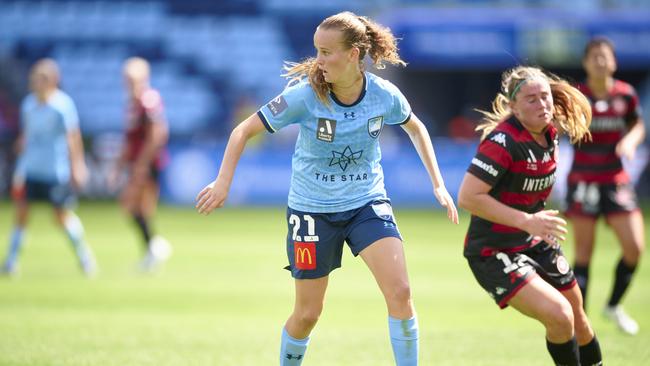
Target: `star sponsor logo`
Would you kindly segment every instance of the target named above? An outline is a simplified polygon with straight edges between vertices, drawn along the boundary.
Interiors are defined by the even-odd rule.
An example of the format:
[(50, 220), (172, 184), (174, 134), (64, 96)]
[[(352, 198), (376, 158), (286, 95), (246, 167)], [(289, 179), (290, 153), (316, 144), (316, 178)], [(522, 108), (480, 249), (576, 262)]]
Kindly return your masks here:
[(282, 95), (281, 95), (270, 101), (267, 105), (268, 108), (271, 112), (274, 117), (281, 113), (288, 108), (288, 105), (285, 99)]
[(317, 132), (316, 139), (326, 142), (330, 142), (330, 143), (334, 141), (335, 135), (336, 125), (337, 121), (335, 120), (324, 118), (319, 118), (316, 132)]
[(379, 117), (370, 118), (368, 121), (368, 132), (371, 137), (376, 139), (380, 135), (383, 125), (383, 116), (377, 116)]
[(358, 159), (362, 157), (363, 150), (353, 152), (349, 145), (342, 152), (332, 151), (332, 157), (330, 161), (329, 166), (339, 165), (339, 167), (343, 170), (341, 171), (345, 171), (350, 164), (356, 164)]

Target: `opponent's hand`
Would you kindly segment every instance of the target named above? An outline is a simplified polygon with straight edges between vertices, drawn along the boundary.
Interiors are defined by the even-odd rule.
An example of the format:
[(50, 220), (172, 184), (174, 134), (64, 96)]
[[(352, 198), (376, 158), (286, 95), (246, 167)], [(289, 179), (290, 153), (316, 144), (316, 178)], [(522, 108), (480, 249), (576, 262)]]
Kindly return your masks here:
[(559, 240), (563, 242), (568, 231), (566, 227), (567, 223), (563, 218), (559, 217), (559, 211), (555, 210), (544, 210), (533, 214), (529, 214), (523, 228), (525, 231), (534, 236), (539, 236), (545, 241), (552, 244)]
[(636, 146), (630, 143), (624, 137), (615, 147), (615, 152), (617, 156), (621, 158), (625, 158), (629, 160), (631, 160), (634, 158), (636, 150)]
[(223, 206), (226, 200), (228, 193), (228, 188), (226, 184), (217, 179), (209, 184), (197, 195), (195, 207), (199, 213), (207, 215), (215, 209)]
[(444, 186), (442, 186), (434, 189), (434, 194), (436, 198), (441, 205), (447, 209), (447, 216), (453, 223), (458, 224), (459, 220), (457, 209), (454, 203), (452, 198)]

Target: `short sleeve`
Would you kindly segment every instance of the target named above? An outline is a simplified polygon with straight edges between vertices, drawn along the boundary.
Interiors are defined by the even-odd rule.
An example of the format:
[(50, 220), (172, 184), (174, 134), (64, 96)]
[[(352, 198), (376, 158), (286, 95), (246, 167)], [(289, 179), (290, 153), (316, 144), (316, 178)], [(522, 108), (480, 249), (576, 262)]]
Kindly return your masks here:
[(66, 96), (63, 101), (61, 110), (63, 121), (64, 127), (67, 132), (69, 132), (75, 129), (79, 128), (79, 119), (77, 110), (75, 104), (71, 98)]
[(641, 104), (639, 100), (638, 96), (633, 88), (632, 89), (629, 96), (628, 107), (628, 112), (625, 117), (628, 124), (634, 124), (640, 118), (642, 118), (642, 111)]
[(304, 81), (296, 85), (288, 87), (278, 96), (267, 103), (257, 112), (260, 118), (269, 132), (273, 133), (291, 124), (297, 123), (306, 117), (308, 110), (306, 106), (305, 100), (308, 96), (308, 93), (313, 93), (310, 85)]
[(412, 112), (411, 107), (405, 96), (401, 92), (397, 87), (391, 84), (389, 89), (392, 95), (392, 107), (389, 115), (387, 119), (386, 124), (393, 125), (400, 125), (406, 123), (410, 118)]
[(494, 187), (509, 169), (513, 161), (511, 152), (508, 150), (508, 146), (514, 147), (514, 142), (506, 133), (492, 131), (479, 145), (477, 153), (471, 162), (468, 172), (480, 179), (492, 187)]

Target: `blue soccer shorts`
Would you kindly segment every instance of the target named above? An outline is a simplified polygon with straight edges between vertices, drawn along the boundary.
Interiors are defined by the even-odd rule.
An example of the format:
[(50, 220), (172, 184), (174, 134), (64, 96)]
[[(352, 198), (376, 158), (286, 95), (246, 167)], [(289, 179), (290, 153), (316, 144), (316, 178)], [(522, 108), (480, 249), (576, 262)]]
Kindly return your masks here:
[(287, 244), (286, 246), (289, 265), (285, 268), (291, 271), (292, 276), (297, 279), (313, 279), (327, 276), (332, 270), (341, 267), (343, 244), (347, 243), (353, 255), (357, 256), (362, 250), (378, 240), (387, 237), (402, 239), (395, 221), (390, 202), (386, 200), (371, 201), (360, 208), (338, 213), (312, 213), (299, 211), (288, 208), (286, 217), (288, 226)]

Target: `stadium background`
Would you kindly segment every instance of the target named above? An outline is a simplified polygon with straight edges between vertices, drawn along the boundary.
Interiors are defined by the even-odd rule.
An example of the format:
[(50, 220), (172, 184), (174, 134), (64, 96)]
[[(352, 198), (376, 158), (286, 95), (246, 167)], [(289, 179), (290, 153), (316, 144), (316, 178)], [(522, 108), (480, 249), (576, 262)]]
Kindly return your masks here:
[[(17, 280), (0, 280), (0, 365), (275, 365), (280, 328), (292, 304), (292, 285), (284, 266), (284, 216), (295, 130), (259, 138), (245, 154), (236, 175), (228, 207), (204, 219), (188, 207), (199, 188), (214, 177), (227, 135), (233, 124), (279, 93), (286, 82), (279, 76), (283, 60), (297, 60), (313, 54), (312, 32), (323, 17), (344, 9), (375, 17), (402, 38), (401, 51), (409, 66), (404, 69), (389, 68), (381, 73), (400, 87), (430, 131), (448, 188), (455, 193), (477, 143), (470, 130), (477, 116), (472, 108), (487, 108), (504, 68), (520, 63), (539, 64), (574, 81), (582, 78), (580, 59), (585, 41), (593, 34), (603, 34), (616, 41), (620, 77), (636, 86), (646, 111), (650, 111), (650, 3), (644, 0), (430, 0), (334, 0), (314, 2), (282, 0), (194, 1), (0, 1), (0, 249), (10, 232), (12, 211), (7, 192), (13, 161), (11, 146), (18, 129), (17, 108), (26, 90), (28, 69), (36, 59), (49, 55), (60, 63), (63, 74), (62, 87), (77, 101), (86, 147), (86, 157), (93, 174), (78, 211), (100, 265), (100, 274), (90, 282), (80, 275), (63, 234), (57, 230), (44, 206), (34, 210)], [(382, 131), (387, 188), (394, 201), (401, 229), (406, 238), (410, 277), (420, 320), (423, 365), (548, 365), (550, 360), (544, 348), (542, 326), (509, 310), (500, 311), (477, 285), (460, 253), (468, 216), (463, 212), (460, 226), (449, 225), (442, 211), (426, 209), (433, 201), (430, 184), (405, 134), (398, 127)], [(138, 239), (103, 182), (120, 145), (123, 120), (122, 60), (136, 54), (153, 61), (153, 84), (163, 93), (171, 128), (171, 163), (163, 176), (163, 204), (155, 225), (173, 244), (176, 252), (162, 272), (152, 276), (137, 276), (133, 269), (140, 255)], [(385, 304), (364, 264), (344, 253), (344, 267), (332, 276), (325, 311), (315, 332), (305, 365), (393, 365), (385, 322)], [(600, 225), (594, 265), (589, 314), (598, 333), (608, 365), (650, 365), (650, 312), (650, 269), (643, 264), (625, 304), (642, 326), (638, 337), (625, 337), (598, 315), (608, 293), (618, 248), (611, 232)], [(646, 149), (631, 163), (638, 178), (646, 165)], [(646, 199), (650, 196), (647, 176), (640, 178), (638, 188)], [(572, 245), (564, 245), (570, 258)]]
[[(27, 93), (27, 70), (34, 60), (46, 56), (55, 58), (62, 66), (62, 87), (77, 101), (92, 179), (83, 195), (96, 198), (112, 196), (105, 187), (105, 176), (119, 148), (124, 121), (121, 64), (127, 56), (139, 55), (153, 61), (153, 85), (162, 91), (171, 128), (171, 162), (162, 179), (164, 202), (190, 204), (198, 190), (214, 177), (224, 144), (233, 125), (278, 94), (286, 83), (281, 75), (283, 60), (297, 61), (313, 54), (312, 35), (317, 24), (326, 16), (346, 8), (379, 19), (401, 37), (400, 50), (409, 65), (406, 69), (390, 68), (382, 72), (401, 88), (433, 136), (441, 167), (453, 195), (473, 153), (475, 137), (471, 130), (478, 116), (473, 108), (487, 108), (498, 87), (501, 71), (519, 63), (540, 65), (573, 81), (583, 78), (580, 61), (585, 41), (594, 34), (606, 35), (616, 43), (620, 77), (636, 86), (645, 110), (650, 110), (650, 4), (646, 1), (541, 1), (475, 0), (455, 1), (387, 0), (375, 1), (343, 0), (298, 4), (290, 0), (172, 1), (1, 1), (0, 9), (0, 195), (6, 195), (13, 160), (11, 144), (17, 132), (19, 100)], [(295, 130), (287, 130), (274, 137), (262, 136), (244, 156), (233, 186), (229, 204), (284, 204), (286, 197)], [(430, 184), (405, 134), (401, 130), (386, 128), (382, 137), (388, 188), (395, 201), (409, 206), (429, 202)], [(648, 155), (644, 149), (635, 162), (635, 176), (640, 174)], [(646, 177), (641, 194), (650, 194)], [(258, 184), (254, 177), (264, 177), (265, 185)]]

